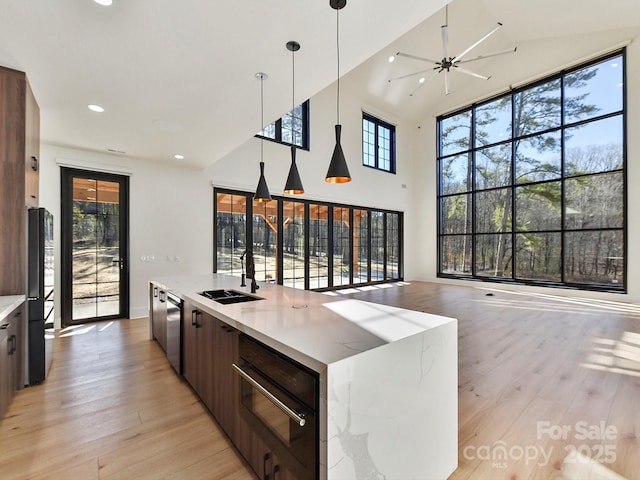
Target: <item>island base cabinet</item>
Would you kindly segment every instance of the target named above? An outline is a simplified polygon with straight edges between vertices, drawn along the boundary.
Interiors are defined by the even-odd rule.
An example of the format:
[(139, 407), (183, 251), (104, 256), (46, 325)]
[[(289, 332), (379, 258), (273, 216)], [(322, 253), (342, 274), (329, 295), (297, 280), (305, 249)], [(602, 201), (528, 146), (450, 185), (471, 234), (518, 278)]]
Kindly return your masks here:
[(240, 416), (237, 422), (237, 435), (235, 443), (237, 448), (254, 471), (260, 480), (308, 480), (297, 477), (283, 465), (277, 455), (274, 454), (269, 447), (251, 428)]
[(217, 421), (233, 442), (235, 442), (237, 434), (238, 401), (239, 389), (238, 379), (232, 367), (238, 356), (238, 331), (217, 318), (211, 317), (214, 327), (213, 356), (213, 374), (215, 385), (213, 398), (212, 413)]
[(214, 398), (214, 387), (215, 381), (213, 367), (214, 318), (197, 308), (191, 302), (185, 301), (182, 335), (183, 345), (183, 375), (209, 410), (213, 412)]

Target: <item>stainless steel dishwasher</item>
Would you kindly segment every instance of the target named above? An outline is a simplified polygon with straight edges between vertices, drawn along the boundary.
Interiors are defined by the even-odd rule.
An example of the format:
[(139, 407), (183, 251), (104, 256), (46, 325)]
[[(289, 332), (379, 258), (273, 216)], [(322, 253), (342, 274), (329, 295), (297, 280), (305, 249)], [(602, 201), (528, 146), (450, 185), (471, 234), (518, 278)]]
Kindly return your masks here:
[(181, 329), (183, 313), (183, 303), (182, 299), (168, 291), (167, 296), (167, 336), (167, 348), (166, 353), (168, 359), (178, 374), (182, 374), (182, 350)]

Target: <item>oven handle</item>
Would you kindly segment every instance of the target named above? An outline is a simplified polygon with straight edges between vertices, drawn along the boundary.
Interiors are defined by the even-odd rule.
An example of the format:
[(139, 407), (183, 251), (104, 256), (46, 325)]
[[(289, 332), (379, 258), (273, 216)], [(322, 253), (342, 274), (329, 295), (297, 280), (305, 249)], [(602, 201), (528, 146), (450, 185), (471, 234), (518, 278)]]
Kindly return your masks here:
[(232, 366), (241, 377), (247, 381), (275, 405), (279, 408), (301, 427), (305, 425), (306, 421), (304, 417), (298, 414), (273, 395), (264, 387), (249, 375), (240, 367), (233, 363)]

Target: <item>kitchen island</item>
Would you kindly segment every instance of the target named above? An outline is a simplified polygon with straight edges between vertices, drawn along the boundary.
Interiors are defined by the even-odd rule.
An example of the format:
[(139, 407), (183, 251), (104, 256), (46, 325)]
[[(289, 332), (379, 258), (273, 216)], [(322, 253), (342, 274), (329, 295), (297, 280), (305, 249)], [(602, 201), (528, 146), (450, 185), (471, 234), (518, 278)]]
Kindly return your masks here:
[(293, 360), (318, 376), (318, 479), (446, 479), (457, 467), (457, 323), (454, 319), (341, 297), (261, 283), (256, 295), (260, 300), (225, 305), (202, 296), (197, 292), (226, 289), (249, 294), (249, 287), (240, 287), (240, 278), (210, 273), (199, 276), (179, 276), (154, 279), (151, 286), (171, 293), (185, 300), (184, 324), (191, 322), (192, 313), (202, 311), (226, 325)]

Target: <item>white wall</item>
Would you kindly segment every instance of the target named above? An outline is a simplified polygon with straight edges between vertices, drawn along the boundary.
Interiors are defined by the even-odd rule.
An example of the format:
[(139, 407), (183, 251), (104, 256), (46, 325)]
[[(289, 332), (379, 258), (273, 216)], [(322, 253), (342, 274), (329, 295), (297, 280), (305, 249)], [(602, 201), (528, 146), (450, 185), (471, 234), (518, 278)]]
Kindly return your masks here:
[[(335, 83), (312, 98), (310, 104), (310, 151), (297, 150), (297, 162), (305, 193), (300, 198), (328, 201), (404, 211), (409, 205), (409, 189), (405, 188), (411, 180), (411, 144), (408, 123), (400, 121), (388, 113), (371, 105), (366, 105), (359, 94), (358, 85), (350, 84), (347, 78), (341, 82), (341, 99), (340, 120), (342, 124), (342, 145), (352, 178), (349, 184), (328, 184), (325, 178), (335, 143), (336, 103)], [(397, 171), (395, 175), (362, 166), (362, 109), (396, 126), (397, 138)], [(216, 185), (254, 191), (259, 178), (260, 140), (251, 138), (239, 148), (213, 165), (207, 172)], [(267, 183), (272, 195), (282, 195), (290, 164), (290, 148), (268, 141), (264, 141), (264, 157)]]
[[(151, 278), (172, 274), (211, 272), (213, 264), (212, 203), (213, 197), (209, 179), (203, 176), (201, 171), (174, 165), (161, 164), (142, 160), (63, 148), (41, 144), (40, 205), (53, 212), (55, 225), (56, 285), (60, 285), (60, 168), (56, 163), (56, 159), (75, 160), (114, 168), (123, 167), (131, 172), (130, 181), (130, 314), (132, 318), (146, 316), (148, 311), (147, 286)], [(60, 326), (60, 293), (56, 289), (56, 327)], [(154, 262), (140, 261), (142, 256), (155, 256)]]

